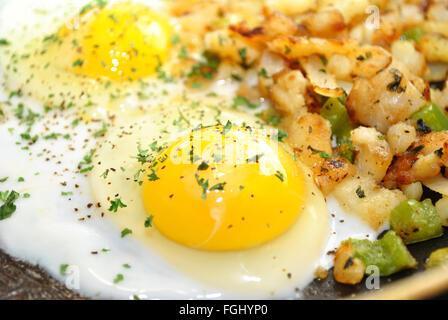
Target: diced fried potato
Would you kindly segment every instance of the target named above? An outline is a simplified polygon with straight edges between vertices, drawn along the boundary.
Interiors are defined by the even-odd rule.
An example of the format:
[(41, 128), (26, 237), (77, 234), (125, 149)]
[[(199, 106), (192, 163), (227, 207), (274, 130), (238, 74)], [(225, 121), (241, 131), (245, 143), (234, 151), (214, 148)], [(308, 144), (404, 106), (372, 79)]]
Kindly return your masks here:
[(445, 86), (446, 87), (442, 90), (431, 89), (431, 101), (433, 102), (444, 109), (446, 112), (448, 109), (448, 83), (446, 83)]
[(420, 156), (414, 164), (411, 169), (411, 173), (415, 180), (422, 180), (436, 176), (440, 171), (441, 161), (438, 155), (434, 153), (429, 154)]
[(293, 15), (303, 13), (310, 10), (317, 10), (317, 1), (301, 0), (289, 1), (291, 0), (266, 0), (265, 4), (267, 8), (271, 10), (275, 10), (283, 12), (289, 15)]
[(393, 8), (380, 14), (380, 23), (379, 28), (373, 28), (372, 38), (370, 43), (379, 46), (386, 47), (399, 38), (402, 33), (403, 27), (401, 21), (400, 13), (397, 8)]
[(448, 39), (442, 37), (437, 35), (432, 34), (423, 36), (420, 42), (420, 49), (424, 55), (428, 62), (443, 62), (448, 63)]
[(334, 9), (330, 9), (324, 11), (315, 13), (315, 12), (307, 14), (303, 19), (301, 23), (305, 26), (306, 30), (314, 37), (332, 38), (336, 38), (346, 27), (343, 16), (338, 10)]
[(307, 81), (299, 70), (284, 70), (274, 76), (274, 84), (271, 89), (271, 97), (275, 104), (277, 110), (283, 114), (295, 117), (306, 112), (304, 96), (308, 82)]
[(392, 161), (393, 155), (387, 142), (383, 137), (380, 132), (373, 128), (359, 127), (351, 131), (351, 139), (358, 152), (355, 159), (355, 163), (358, 173), (372, 176), (377, 181), (381, 181), (385, 175), (389, 166)]
[(413, 126), (408, 124), (404, 122), (400, 122), (393, 125), (388, 129), (387, 134), (387, 140), (393, 154), (399, 154), (405, 152), (416, 139), (416, 130)]
[(389, 219), (390, 213), (393, 208), (406, 199), (406, 196), (399, 190), (391, 190), (380, 187), (372, 177), (368, 176), (358, 176), (346, 179), (336, 187), (332, 193), (338, 201), (341, 206), (346, 212), (355, 214), (368, 223), (374, 230), (379, 230)]
[(325, 159), (321, 157), (320, 152), (324, 152), (329, 155), (332, 156), (331, 139), (331, 128), (329, 122), (318, 114), (311, 113), (307, 113), (299, 117), (297, 121), (291, 123), (287, 129), (288, 135), (287, 140), (294, 150), (302, 162), (311, 168), (319, 164)]
[(263, 39), (264, 41), (274, 39), (272, 38), (283, 36), (293, 36), (297, 34), (298, 28), (294, 21), (282, 13), (277, 11), (275, 11), (266, 18), (262, 25), (264, 38)]
[(448, 179), (443, 176), (443, 175), (440, 174), (436, 176), (422, 181), (424, 185), (430, 189), (435, 191), (443, 195), (448, 197)]
[(366, 9), (370, 4), (370, 0), (320, 0), (319, 3), (320, 10), (327, 10), (331, 8), (334, 8), (340, 11), (343, 16), (346, 23), (348, 23), (354, 18), (358, 16), (364, 15)]
[(389, 168), (385, 180), (388, 186), (402, 185), (406, 185), (419, 180), (425, 184), (429, 179), (437, 176), (440, 171), (441, 166), (446, 166), (448, 163), (448, 131), (443, 131), (439, 132), (432, 132), (421, 137), (409, 147), (410, 152), (398, 156)]
[(351, 75), (353, 67), (352, 62), (349, 58), (344, 55), (340, 54), (334, 54), (328, 59), (327, 68), (328, 72), (336, 77), (337, 80), (353, 81)]
[(442, 223), (443, 226), (448, 227), (448, 198), (447, 196), (443, 196), (441, 199), (436, 202), (435, 206), (438, 212), (441, 217)]
[(401, 9), (401, 21), (403, 25), (403, 28), (410, 29), (408, 28), (413, 28), (419, 26), (424, 20), (424, 13), (417, 4), (402, 4)]
[(448, 9), (446, 1), (442, 0), (443, 1), (433, 1), (430, 6), (427, 12), (428, 19), (431, 20), (437, 21), (448, 22)]
[(364, 77), (369, 78), (377, 74), (381, 70), (385, 69), (391, 64), (392, 60), (392, 55), (384, 49), (377, 46), (363, 45), (349, 52), (348, 56), (353, 62), (354, 60), (352, 74), (355, 76), (360, 76)]
[(430, 21), (426, 21), (422, 23), (422, 28), (425, 33), (430, 34), (432, 33), (439, 34), (445, 37), (448, 37), (448, 22)]
[(362, 78), (357, 78), (347, 100), (347, 108), (352, 120), (367, 126), (372, 126), (385, 133), (391, 125), (406, 119), (413, 113), (421, 108), (426, 102), (422, 94), (415, 85), (420, 83), (410, 81), (410, 73), (404, 65), (398, 61), (394, 60), (392, 64), (386, 69), (379, 72), (370, 79)]
[(318, 266), (315, 271), (314, 273), (314, 277), (322, 280), (327, 278), (329, 274), (329, 271), (325, 268), (322, 266)]
[(438, 150), (441, 150), (443, 154), (442, 159), (445, 165), (448, 165), (445, 155), (445, 149), (448, 144), (448, 131), (442, 131), (438, 132), (432, 132), (427, 134), (423, 136), (418, 139), (413, 146), (414, 149), (418, 146), (424, 146), (418, 154), (425, 155), (431, 154)]
[(333, 274), (336, 281), (340, 283), (349, 284), (353, 285), (359, 283), (363, 278), (365, 273), (366, 267), (360, 259), (353, 256), (353, 250), (352, 246), (349, 242), (345, 242), (340, 245), (336, 251), (334, 261), (334, 269)]
[(324, 195), (328, 195), (333, 191), (337, 184), (341, 183), (345, 178), (352, 177), (355, 173), (355, 169), (354, 165), (347, 160), (343, 158), (338, 158), (334, 159), (327, 159), (323, 160), (317, 165), (313, 168), (314, 178), (316, 183), (323, 193)]
[(306, 73), (306, 75), (310, 82), (313, 86), (313, 90), (317, 93), (323, 96), (330, 97), (339, 97), (344, 95), (344, 91), (338, 85), (334, 76), (326, 71), (326, 69), (321, 59), (317, 55), (313, 55), (308, 57), (303, 57), (299, 60)]
[[(259, 72), (258, 81), (258, 87), (262, 96), (267, 97), (269, 93), (270, 88), (274, 85), (274, 80), (273, 76), (281, 71), (286, 68), (284, 59), (278, 55), (267, 50), (262, 53), (259, 63), (258, 68)], [(301, 79), (304, 77), (302, 75)]]
[(268, 43), (268, 46), (272, 51), (283, 55), (287, 58), (292, 60), (311, 55), (316, 54), (324, 56), (337, 53), (341, 54), (345, 54), (357, 48), (358, 43), (356, 40), (348, 39), (328, 39), (304, 37), (280, 37)]
[(415, 49), (414, 45), (410, 41), (398, 40), (393, 42), (391, 46), (391, 51), (393, 56), (402, 62), (406, 65), (408, 69), (416, 75), (420, 76), (424, 73), (425, 69), (425, 59), (423, 55)]
[[(241, 36), (233, 32), (226, 30), (218, 30), (216, 31), (207, 33), (205, 37), (205, 45), (206, 49), (217, 54), (222, 58), (228, 58), (235, 62), (239, 64), (251, 65), (258, 59), (260, 55), (260, 51), (252, 46), (245, 42)], [(242, 51), (245, 54), (241, 54)]]
[(382, 48), (368, 45), (360, 46), (357, 40), (351, 39), (330, 39), (303, 37), (280, 37), (268, 43), (268, 46), (272, 51), (282, 55), (291, 60), (297, 60), (303, 57), (307, 57), (313, 55), (318, 55), (326, 57), (328, 59), (333, 55), (337, 54), (345, 56), (350, 60), (352, 68), (351, 72), (353, 76), (373, 77), (379, 70), (386, 68), (392, 61), (392, 55)]
[(423, 193), (423, 190), (422, 183), (418, 181), (407, 185), (401, 186), (401, 189), (407, 198), (410, 199), (420, 200), (421, 197)]

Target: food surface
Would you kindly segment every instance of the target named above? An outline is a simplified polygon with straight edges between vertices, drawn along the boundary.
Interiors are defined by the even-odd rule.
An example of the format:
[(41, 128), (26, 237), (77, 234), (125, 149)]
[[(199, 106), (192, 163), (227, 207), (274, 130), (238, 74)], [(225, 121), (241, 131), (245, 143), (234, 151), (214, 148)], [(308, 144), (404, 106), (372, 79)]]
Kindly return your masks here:
[[(354, 285), (373, 272), (385, 277), (419, 265), (406, 246), (442, 236), (448, 223), (448, 103), (448, 1), (356, 1), (161, 1), (0, 1), (0, 147), (0, 248), (13, 256), (39, 266), (77, 292), (92, 298), (215, 298), (299, 298), (313, 278), (325, 278), (331, 270), (337, 282)], [(445, 251), (428, 252), (428, 269), (446, 263)]]

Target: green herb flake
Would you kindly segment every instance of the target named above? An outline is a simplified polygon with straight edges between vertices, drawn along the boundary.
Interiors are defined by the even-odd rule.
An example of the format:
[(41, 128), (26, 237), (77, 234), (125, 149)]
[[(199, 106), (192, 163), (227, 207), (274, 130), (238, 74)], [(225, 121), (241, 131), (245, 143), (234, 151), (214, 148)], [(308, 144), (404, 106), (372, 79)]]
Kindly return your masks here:
[(120, 198), (116, 198), (116, 199), (110, 201), (111, 205), (108, 210), (112, 212), (117, 212), (118, 208), (124, 208), (128, 206), (122, 202)]
[(120, 282), (124, 280), (124, 276), (121, 274), (117, 274), (114, 280), (113, 281), (114, 284), (118, 284)]
[(152, 227), (152, 222), (154, 218), (154, 217), (155, 216), (151, 215), (145, 220), (144, 224), (145, 228)]
[(126, 228), (122, 230), (121, 233), (121, 238), (125, 237), (127, 235), (132, 234), (132, 230), (128, 228)]
[(259, 105), (251, 103), (248, 99), (242, 96), (238, 96), (233, 99), (233, 103), (232, 108), (235, 109), (240, 106), (245, 106), (251, 109), (255, 109), (259, 107)]
[(63, 275), (67, 275), (67, 270), (69, 266), (69, 264), (61, 264), (60, 267), (60, 274)]
[(358, 186), (357, 190), (356, 188), (356, 193), (359, 198), (365, 198), (366, 196), (364, 190), (360, 187), (362, 186)]
[(2, 206), (0, 206), (0, 221), (9, 218), (16, 210), (16, 205), (13, 203), (19, 198), (20, 194), (19, 193), (13, 190), (12, 191), (8, 191), (0, 192), (0, 200), (4, 202)]

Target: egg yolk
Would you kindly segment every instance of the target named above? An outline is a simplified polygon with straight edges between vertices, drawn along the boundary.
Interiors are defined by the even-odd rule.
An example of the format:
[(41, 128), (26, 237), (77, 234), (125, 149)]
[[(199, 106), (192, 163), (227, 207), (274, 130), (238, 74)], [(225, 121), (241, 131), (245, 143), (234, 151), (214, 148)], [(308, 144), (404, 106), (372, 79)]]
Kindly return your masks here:
[(142, 196), (147, 213), (153, 217), (153, 224), (163, 235), (180, 244), (199, 249), (217, 251), (246, 249), (265, 243), (286, 231), (294, 222), (302, 210), (305, 192), (304, 173), (294, 158), (272, 139), (251, 129), (220, 125), (196, 130), (167, 148), (151, 161), (142, 186)]
[(172, 29), (167, 18), (143, 5), (127, 3), (118, 3), (113, 5), (101, 7), (97, 6), (87, 7), (81, 11), (81, 16), (62, 28), (58, 36), (63, 42), (67, 48), (63, 54), (69, 56), (64, 58), (69, 70), (77, 74), (83, 75), (93, 79), (102, 78), (121, 81), (130, 81), (139, 79), (154, 73), (156, 69), (167, 57), (171, 44)]

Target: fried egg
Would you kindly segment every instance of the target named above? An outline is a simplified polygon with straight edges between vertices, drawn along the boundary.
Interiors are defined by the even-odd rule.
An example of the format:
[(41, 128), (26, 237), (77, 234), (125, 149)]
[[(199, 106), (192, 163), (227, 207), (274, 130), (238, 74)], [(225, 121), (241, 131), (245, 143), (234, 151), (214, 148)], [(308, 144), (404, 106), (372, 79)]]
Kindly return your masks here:
[(38, 1), (0, 1), (0, 38), (12, 39), (10, 46), (0, 48), (0, 109), (6, 112), (0, 119), (0, 146), (4, 156), (0, 158), (0, 191), (15, 190), (22, 196), (16, 201), (17, 211), (9, 218), (0, 221), (0, 248), (15, 257), (40, 266), (71, 289), (93, 298), (149, 299), (184, 298), (202, 299), (277, 298), (297, 298), (312, 279), (316, 266), (331, 268), (332, 257), (326, 253), (333, 250), (347, 237), (374, 238), (377, 233), (356, 218), (343, 212), (333, 198), (325, 199), (313, 181), (309, 170), (293, 157), (293, 153), (279, 138), (278, 130), (263, 123), (250, 108), (239, 111), (229, 108), (237, 95), (235, 81), (217, 78), (207, 90), (195, 90), (169, 76), (159, 65), (169, 66), (177, 52), (173, 51), (173, 37), (182, 32), (163, 1)]
[[(178, 54), (171, 51), (176, 24), (170, 17), (162, 1), (123, 2), (98, 0), (93, 2), (83, 1), (60, 4), (50, 1), (43, 1), (38, 10), (34, 4), (7, 2), (3, 11), (0, 37), (15, 39), (7, 49), (1, 51), (0, 64), (5, 73), (6, 87), (12, 91), (19, 90), (25, 95), (29, 95), (42, 102), (49, 109), (68, 109), (75, 108), (88, 120), (97, 117), (106, 117), (110, 112), (131, 115), (141, 115), (145, 109), (182, 97), (183, 93), (182, 85), (167, 74), (162, 67), (169, 66), (171, 57)], [(11, 17), (8, 13), (20, 9), (25, 11), (23, 16)], [(41, 20), (52, 21), (52, 25), (40, 26)], [(37, 27), (39, 34), (30, 30)], [(36, 26), (29, 22), (37, 20)]]
[[(104, 141), (96, 156), (102, 162), (92, 172), (90, 180), (96, 201), (106, 207), (118, 199), (126, 206), (106, 215), (122, 230), (132, 230), (132, 235), (151, 251), (157, 253), (186, 276), (223, 291), (257, 297), (268, 297), (274, 294), (281, 296), (294, 295), (294, 290), (309, 281), (327, 240), (328, 220), (324, 198), (315, 186), (307, 169), (281, 146), (276, 146), (264, 132), (276, 132), (273, 128), (264, 127), (260, 130), (255, 117), (224, 110), (215, 118), (216, 112), (206, 107), (179, 107), (178, 114), (168, 107), (162, 107), (132, 125), (121, 126)], [(148, 151), (148, 157), (154, 157), (151, 167), (142, 172), (138, 159), (133, 158), (138, 152), (138, 148)], [(179, 114), (189, 120), (173, 128), (173, 124), (179, 119)], [(295, 246), (307, 246), (308, 250), (289, 250)], [(152, 227), (144, 227), (148, 217), (151, 217)], [(191, 287), (187, 296), (192, 297), (196, 287)], [(225, 126), (217, 123), (232, 123), (224, 134)], [(157, 152), (164, 145), (168, 146), (165, 150)], [(196, 145), (196, 153), (189, 152)], [(115, 171), (111, 168), (124, 168)]]

